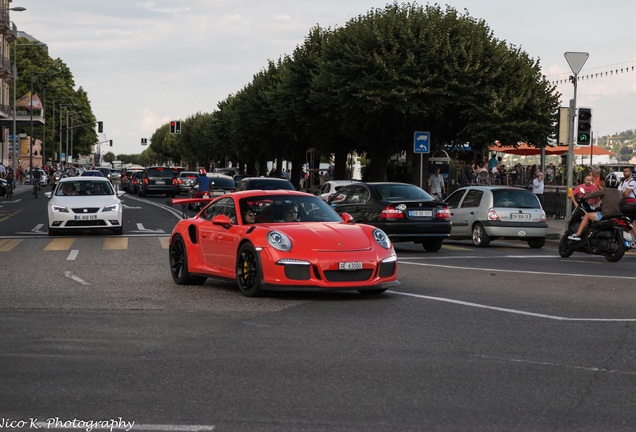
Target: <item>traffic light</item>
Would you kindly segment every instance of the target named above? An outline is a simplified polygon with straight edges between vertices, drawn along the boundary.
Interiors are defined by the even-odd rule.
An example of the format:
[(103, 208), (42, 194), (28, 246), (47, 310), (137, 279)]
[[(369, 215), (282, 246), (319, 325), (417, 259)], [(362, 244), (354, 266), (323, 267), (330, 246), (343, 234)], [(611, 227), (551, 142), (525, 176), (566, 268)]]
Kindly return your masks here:
[(113, 140), (109, 140), (109, 146), (112, 147), (113, 145)]
[(98, 121), (97, 123), (98, 127), (98, 133), (103, 133), (103, 123), (102, 121)]
[(181, 121), (176, 121), (175, 129), (175, 133), (177, 134), (181, 134)]
[(176, 133), (176, 121), (171, 121), (170, 124), (170, 133), (172, 134)]
[(591, 145), (591, 119), (592, 115), (591, 108), (579, 108), (578, 111), (577, 141), (577, 145), (582, 145), (587, 146)]

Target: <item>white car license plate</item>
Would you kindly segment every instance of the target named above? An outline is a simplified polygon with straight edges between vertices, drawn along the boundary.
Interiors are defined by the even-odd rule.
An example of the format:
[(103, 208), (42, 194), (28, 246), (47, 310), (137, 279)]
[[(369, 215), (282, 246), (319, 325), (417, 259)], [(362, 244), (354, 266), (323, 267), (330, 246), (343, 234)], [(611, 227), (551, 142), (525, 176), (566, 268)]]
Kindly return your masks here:
[(407, 213), (412, 217), (431, 217), (432, 215), (432, 211), (430, 210), (411, 210)]
[(510, 220), (531, 220), (531, 214), (525, 213), (511, 213), (510, 216)]
[(76, 215), (75, 218), (75, 220), (95, 220), (97, 219), (97, 215)]
[(340, 262), (339, 265), (339, 270), (344, 270), (349, 271), (354, 270), (358, 270), (362, 269), (362, 262)]

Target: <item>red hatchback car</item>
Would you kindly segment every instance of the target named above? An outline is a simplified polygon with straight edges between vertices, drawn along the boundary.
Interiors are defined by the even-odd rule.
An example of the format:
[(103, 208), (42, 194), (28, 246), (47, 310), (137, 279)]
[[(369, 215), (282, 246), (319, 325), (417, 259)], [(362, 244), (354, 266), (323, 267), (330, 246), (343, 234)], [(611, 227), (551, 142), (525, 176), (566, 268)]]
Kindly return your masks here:
[[(251, 190), (223, 195), (210, 202), (195, 217), (179, 220), (170, 237), (169, 254), (170, 271), (174, 281), (179, 285), (202, 284), (209, 277), (235, 280), (240, 291), (247, 296), (257, 296), (268, 290), (356, 290), (364, 294), (378, 294), (399, 283), (397, 279), (397, 256), (387, 235), (380, 229), (364, 224), (354, 224), (348, 215), (340, 216), (320, 198), (303, 192), (282, 190), (269, 191)], [(171, 204), (182, 204), (192, 201), (187, 199), (173, 199)]]

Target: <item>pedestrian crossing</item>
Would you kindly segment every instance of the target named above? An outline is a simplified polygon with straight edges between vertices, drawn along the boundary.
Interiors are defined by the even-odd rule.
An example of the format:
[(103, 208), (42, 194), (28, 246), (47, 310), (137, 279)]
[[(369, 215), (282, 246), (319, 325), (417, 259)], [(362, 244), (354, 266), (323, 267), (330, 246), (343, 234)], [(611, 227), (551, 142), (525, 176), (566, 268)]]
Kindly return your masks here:
[(14, 251), (29, 244), (29, 247), (33, 247), (34, 242), (38, 242), (36, 248), (43, 251), (68, 251), (82, 247), (89, 247), (93, 249), (97, 248), (106, 251), (127, 250), (133, 247), (133, 243), (143, 243), (142, 247), (149, 246), (165, 250), (169, 248), (169, 237), (124, 237), (90, 238), (65, 237), (50, 239), (10, 239), (0, 239), (0, 254)]

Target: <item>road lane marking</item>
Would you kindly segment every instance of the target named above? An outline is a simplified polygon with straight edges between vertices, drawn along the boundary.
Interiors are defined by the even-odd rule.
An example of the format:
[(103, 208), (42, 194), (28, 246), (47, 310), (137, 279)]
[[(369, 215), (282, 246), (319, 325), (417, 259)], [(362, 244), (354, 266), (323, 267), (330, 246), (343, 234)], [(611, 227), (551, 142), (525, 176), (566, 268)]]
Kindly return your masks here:
[(161, 237), (158, 239), (162, 248), (163, 249), (165, 250), (169, 248), (169, 238), (167, 237)]
[(60, 238), (58, 239), (54, 239), (50, 241), (44, 249), (48, 251), (56, 251), (69, 250), (75, 240), (74, 238)]
[(476, 355), (473, 357), (489, 360), (518, 363), (551, 367), (566, 368), (591, 372), (598, 372), (611, 374), (628, 375), (636, 375), (636, 372), (630, 371), (622, 371), (614, 369), (599, 368), (595, 367), (590, 367), (571, 365), (567, 365), (551, 362), (546, 362), (523, 359), (511, 358), (497, 357), (485, 355)]
[(104, 239), (104, 243), (102, 249), (103, 250), (124, 250), (128, 248), (128, 238), (117, 237), (119, 238), (108, 238)]
[(8, 252), (10, 251), (22, 242), (24, 240), (0, 240), (0, 251), (3, 252)]
[(165, 231), (161, 229), (154, 230), (145, 228), (142, 223), (137, 223), (137, 231), (130, 231), (133, 232), (154, 233), (165, 233)]
[(418, 294), (392, 291), (386, 291), (388, 293), (434, 301), (449, 303), (463, 306), (491, 310), (513, 314), (533, 317), (561, 321), (595, 322), (636, 322), (636, 318), (619, 318), (615, 319), (597, 318), (588, 318), (564, 317), (537, 313), (518, 310), (498, 307), (463, 301), (446, 298), (427, 296)]
[[(632, 276), (605, 275), (587, 274), (561, 273), (554, 272), (536, 271), (521, 270), (517, 269), (512, 270), (492, 268), (481, 268), (457, 266), (438, 264), (407, 262), (402, 260), (405, 258), (400, 258), (399, 261), (400, 265), (408, 265), (432, 267), (444, 268), (448, 269), (457, 270), (487, 271), (488, 272), (513, 273), (517, 274), (521, 273), (535, 275), (546, 275), (561, 276), (585, 278), (615, 279), (624, 280), (636, 280), (636, 277)], [(490, 259), (494, 259), (491, 256)]]
[(71, 250), (67, 258), (68, 261), (72, 261), (75, 260), (78, 255), (79, 251), (80, 250)]
[(85, 286), (90, 286), (91, 284), (85, 281), (71, 271), (65, 271), (64, 275), (68, 278)]
[(444, 244), (443, 247), (445, 249), (457, 251), (469, 251), (474, 249), (464, 246), (458, 246), (454, 245)]

